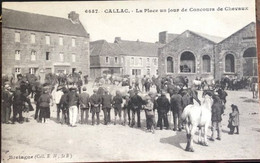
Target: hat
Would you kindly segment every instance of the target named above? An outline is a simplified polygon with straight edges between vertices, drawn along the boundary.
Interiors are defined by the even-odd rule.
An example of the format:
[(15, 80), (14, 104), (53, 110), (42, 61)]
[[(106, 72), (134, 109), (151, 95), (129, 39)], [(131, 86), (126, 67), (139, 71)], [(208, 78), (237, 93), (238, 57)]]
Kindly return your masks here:
[(6, 83), (5, 87), (7, 90), (9, 86), (10, 87), (8, 83), (7, 85)]
[(237, 106), (233, 104), (230, 106), (233, 108), (237, 108)]
[(97, 92), (97, 89), (95, 88), (94, 87), (93, 92)]
[(188, 88), (185, 86), (182, 88), (185, 90)]
[(85, 86), (82, 88), (84, 92), (85, 90), (86, 92), (87, 88)]

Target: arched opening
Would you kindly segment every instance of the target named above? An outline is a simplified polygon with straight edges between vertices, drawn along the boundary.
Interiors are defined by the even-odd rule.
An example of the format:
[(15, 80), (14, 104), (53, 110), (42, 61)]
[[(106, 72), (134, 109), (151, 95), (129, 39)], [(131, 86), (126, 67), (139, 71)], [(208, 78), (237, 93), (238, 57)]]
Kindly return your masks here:
[(173, 73), (174, 72), (174, 68), (173, 59), (172, 57), (167, 57), (167, 73)]
[(181, 55), (180, 62), (180, 72), (189, 73), (195, 73), (196, 67), (195, 61), (195, 57), (193, 53), (186, 51), (185, 53), (184, 51)]
[(227, 54), (225, 58), (225, 72), (234, 73), (235, 71), (235, 59), (233, 55), (231, 54)]
[(203, 66), (202, 64), (203, 72), (207, 73), (211, 72), (211, 61), (209, 55), (204, 55), (202, 58), (202, 62)]
[(257, 76), (257, 63), (256, 48), (254, 47), (250, 47), (252, 48), (249, 48), (244, 51), (243, 58), (243, 76)]

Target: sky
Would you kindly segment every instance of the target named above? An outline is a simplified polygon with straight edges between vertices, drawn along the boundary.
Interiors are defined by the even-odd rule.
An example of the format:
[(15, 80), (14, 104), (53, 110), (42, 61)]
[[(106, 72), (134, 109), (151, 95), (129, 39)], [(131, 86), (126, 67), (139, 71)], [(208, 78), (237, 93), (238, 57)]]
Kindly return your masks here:
[[(154, 42), (158, 41), (158, 34), (162, 31), (168, 31), (168, 33), (174, 33), (179, 34), (187, 30), (223, 37), (223, 38), (228, 36), (255, 20), (255, 0), (181, 0), (176, 0), (172, 1), (168, 0), (158, 0), (152, 1), (142, 0), (134, 1), (102, 1), (97, 2), (93, 1), (85, 2), (81, 1), (77, 2), (5, 2), (1, 5), (5, 8), (34, 13), (67, 18), (70, 11), (74, 11), (78, 13), (81, 22), (90, 35), (90, 41), (104, 39), (109, 42), (113, 42), (115, 37), (121, 37), (122, 40), (138, 40), (148, 42)], [(104, 12), (110, 9), (126, 9), (131, 13), (106, 13)], [(224, 10), (227, 8), (242, 7), (247, 9), (245, 10), (236, 11)], [(85, 10), (97, 9), (99, 13), (86, 13)], [(206, 9), (204, 8), (210, 9), (214, 8), (214, 11), (194, 11), (194, 9)], [(179, 12), (168, 12), (168, 9), (175, 10), (179, 9)], [(160, 9), (166, 9), (167, 12), (160, 12)], [(143, 13), (137, 13), (136, 10), (143, 10)], [(185, 12), (181, 11), (183, 8), (188, 10)], [(149, 12), (152, 10), (158, 10), (158, 12)], [(218, 11), (217, 8), (222, 8), (222, 11)], [(144, 12), (145, 9), (149, 9), (149, 11)]]

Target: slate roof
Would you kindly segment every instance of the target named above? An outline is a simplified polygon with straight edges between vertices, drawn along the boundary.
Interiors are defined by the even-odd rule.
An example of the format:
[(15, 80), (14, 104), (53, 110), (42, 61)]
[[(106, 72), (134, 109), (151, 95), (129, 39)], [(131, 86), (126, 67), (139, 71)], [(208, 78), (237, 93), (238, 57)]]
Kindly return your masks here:
[(43, 15), (25, 12), (8, 9), (3, 8), (2, 11), (2, 27), (5, 28), (9, 28), (20, 29), (24, 30), (37, 31), (53, 33), (57, 33), (67, 35), (79, 36), (84, 37), (89, 37), (88, 33), (86, 31), (81, 23), (73, 24), (71, 20), (63, 18), (50, 16)]
[(140, 41), (135, 41), (121, 40), (116, 42), (116, 45), (117, 43), (123, 52), (123, 55), (136, 56), (154, 57), (157, 57), (158, 55), (158, 48), (162, 46), (164, 44), (154, 43), (144, 42)]
[(168, 42), (172, 41), (173, 40), (180, 35), (178, 34), (168, 33)]
[(90, 55), (93, 56), (103, 56), (108, 55), (110, 56), (119, 55), (123, 53), (119, 46), (117, 44), (113, 43), (109, 43), (105, 40), (100, 40), (96, 41), (90, 42)]
[(209, 40), (215, 43), (218, 43), (220, 42), (225, 38), (221, 37), (210, 35), (203, 33), (194, 32), (192, 31), (194, 33)]

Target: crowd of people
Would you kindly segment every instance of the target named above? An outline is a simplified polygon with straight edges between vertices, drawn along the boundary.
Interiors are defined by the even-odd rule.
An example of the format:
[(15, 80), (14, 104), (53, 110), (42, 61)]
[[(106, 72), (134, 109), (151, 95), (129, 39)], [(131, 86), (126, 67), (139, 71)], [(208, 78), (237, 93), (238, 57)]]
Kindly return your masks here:
[[(79, 89), (77, 86), (66, 87), (68, 86), (56, 86), (53, 91), (47, 87), (38, 87), (34, 96), (34, 101), (36, 105), (34, 118), (40, 123), (46, 123), (50, 118), (50, 107), (56, 104), (57, 112), (56, 118), (58, 123), (66, 124), (72, 127), (76, 127), (77, 123), (95, 125), (99, 125), (101, 111), (103, 111), (104, 125), (112, 124), (116, 125), (117, 124), (128, 125), (133, 128), (136, 124), (139, 129), (141, 126), (141, 111), (144, 110), (146, 118), (146, 129), (154, 133), (157, 126), (161, 131), (163, 128), (170, 129), (168, 118), (168, 115), (171, 110), (173, 117), (173, 131), (180, 131), (184, 128), (181, 116), (183, 111), (186, 106), (193, 103), (193, 99), (200, 104), (196, 90), (189, 89), (185, 86), (180, 89), (173, 88), (170, 92), (170, 100), (166, 96), (167, 92), (163, 90), (159, 93), (151, 93), (149, 86), (150, 79), (148, 77), (146, 80), (142, 80), (143, 91), (147, 92), (147, 95), (143, 97), (139, 95), (140, 87), (138, 90), (138, 85), (129, 86), (129, 90), (127, 94), (122, 95), (120, 91), (116, 91), (116, 95), (112, 96), (106, 88), (102, 94), (98, 94), (98, 90), (94, 89), (92, 95), (89, 95), (85, 86)], [(2, 123), (11, 123), (28, 121), (28, 118), (24, 120), (22, 113), (34, 110), (30, 101), (28, 93), (23, 89), (23, 81), (19, 81), (21, 82), (16, 86), (14, 91), (11, 91), (11, 88), (7, 83), (4, 88), (2, 99)], [(221, 117), (224, 112), (226, 101), (221, 100), (221, 94), (217, 92), (205, 92), (213, 98), (214, 102), (212, 106), (212, 136), (211, 140), (214, 140), (216, 130), (218, 131), (218, 135), (217, 139), (221, 140)], [(233, 111), (230, 115), (230, 119), (228, 127), (230, 128), (230, 134), (234, 134), (234, 129), (237, 128), (237, 133), (239, 133), (238, 126), (239, 122), (237, 106), (232, 105)], [(111, 110), (114, 110), (114, 120), (111, 120)], [(155, 122), (155, 114), (156, 110), (158, 114), (157, 122)], [(13, 107), (13, 118), (10, 119), (11, 111)], [(91, 114), (91, 122), (89, 122), (89, 114)]]

